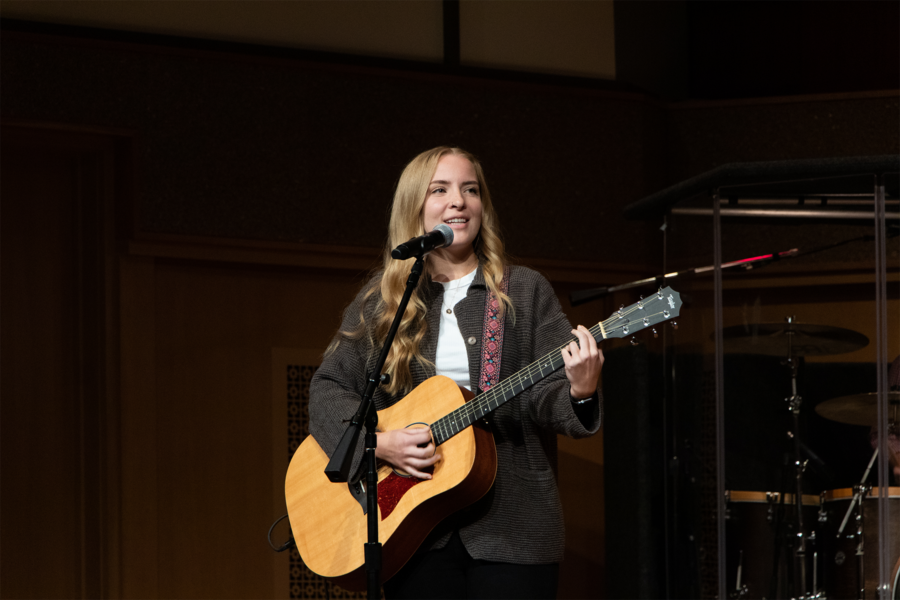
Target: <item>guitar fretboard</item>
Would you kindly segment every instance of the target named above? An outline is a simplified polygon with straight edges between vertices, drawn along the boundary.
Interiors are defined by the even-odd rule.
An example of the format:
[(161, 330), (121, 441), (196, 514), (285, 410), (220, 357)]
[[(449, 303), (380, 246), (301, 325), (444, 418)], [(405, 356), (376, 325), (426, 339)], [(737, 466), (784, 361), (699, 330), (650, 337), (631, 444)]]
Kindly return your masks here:
[[(431, 424), (432, 434), (436, 445), (440, 445), (501, 406), (506, 402), (564, 366), (564, 361), (561, 353), (571, 342), (577, 339), (573, 339), (484, 392), (462, 406)], [(673, 310), (668, 310), (663, 293), (670, 290), (666, 288), (648, 299), (619, 310), (608, 319), (592, 327), (589, 331), (598, 342), (609, 337), (624, 337), (633, 331), (637, 331), (677, 315), (671, 294), (668, 301)]]

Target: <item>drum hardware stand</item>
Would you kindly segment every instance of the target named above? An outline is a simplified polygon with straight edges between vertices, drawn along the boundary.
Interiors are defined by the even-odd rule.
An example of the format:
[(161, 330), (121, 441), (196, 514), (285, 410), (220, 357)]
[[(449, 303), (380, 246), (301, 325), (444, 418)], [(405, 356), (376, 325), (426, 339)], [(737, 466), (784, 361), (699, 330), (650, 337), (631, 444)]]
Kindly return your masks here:
[(857, 596), (858, 600), (863, 600), (865, 596), (865, 573), (864, 569), (865, 555), (864, 522), (863, 501), (868, 494), (870, 486), (855, 486), (854, 495), (858, 495), (859, 499), (856, 510), (856, 536), (858, 541), (856, 550), (858, 587)]
[(824, 492), (820, 492), (820, 507), (818, 513), (818, 522), (822, 523), (826, 523), (828, 520), (828, 514), (825, 508), (825, 503), (827, 494), (823, 491)]
[(728, 595), (731, 600), (739, 600), (749, 595), (749, 589), (746, 584), (742, 585), (741, 581), (742, 577), (743, 555), (743, 549), (739, 553), (739, 559), (737, 571), (736, 584), (735, 590)]
[[(739, 600), (748, 596), (750, 591), (746, 584), (742, 585), (743, 550), (739, 550), (739, 559), (737, 571), (735, 590), (727, 595), (730, 600)], [(731, 494), (729, 490), (725, 490), (725, 519), (727, 520), (731, 519), (730, 498)]]
[(837, 537), (841, 536), (844, 529), (854, 508), (858, 504), (860, 504), (869, 490), (865, 483), (873, 466), (878, 454), (878, 447), (874, 451), (869, 463), (860, 483), (854, 486), (854, 495), (851, 503), (838, 530)]
[(824, 600), (828, 598), (827, 594), (823, 590), (818, 592), (812, 593), (800, 597), (795, 600)]
[[(813, 550), (812, 553), (813, 562), (812, 571), (812, 584), (811, 588), (813, 591), (800, 596), (792, 597), (792, 600), (823, 600), (828, 598), (826, 591), (819, 589), (818, 572), (818, 568), (819, 554), (817, 550)], [(817, 538), (814, 531), (809, 534), (808, 539), (814, 547)]]
[(865, 595), (864, 564), (864, 558), (865, 552), (863, 531), (864, 519), (862, 508), (862, 503), (872, 487), (865, 484), (878, 455), (878, 448), (876, 447), (860, 483), (854, 486), (854, 494), (851, 502), (838, 530), (836, 537), (840, 539), (852, 513), (856, 510), (855, 520), (857, 525), (855, 535), (857, 539), (856, 555), (857, 559), (857, 599), (863, 600)]
[[(803, 399), (797, 394), (797, 363), (793, 356), (792, 340), (793, 334), (789, 331), (787, 336), (788, 344), (788, 353), (784, 364), (790, 368), (791, 374), (792, 395), (787, 400), (792, 416), (793, 430), (788, 432), (788, 437), (792, 439), (793, 445), (795, 476), (795, 494), (794, 498), (795, 508), (796, 535), (798, 544), (794, 553), (799, 565), (799, 597), (806, 597), (806, 538), (803, 527), (802, 506), (803, 508), (802, 479), (808, 462), (801, 459), (799, 424), (800, 407)], [(786, 322), (790, 325), (794, 323), (796, 317), (786, 317)]]
[(766, 492), (767, 506), (767, 522), (771, 524), (775, 522), (775, 509), (774, 507), (777, 500), (778, 500), (777, 495), (770, 492)]

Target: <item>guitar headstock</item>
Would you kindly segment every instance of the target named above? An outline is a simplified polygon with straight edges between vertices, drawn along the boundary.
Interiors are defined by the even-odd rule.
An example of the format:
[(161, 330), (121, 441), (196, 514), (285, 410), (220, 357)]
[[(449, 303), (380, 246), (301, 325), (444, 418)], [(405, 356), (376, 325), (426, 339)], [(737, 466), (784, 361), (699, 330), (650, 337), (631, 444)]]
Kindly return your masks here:
[(622, 338), (660, 323), (670, 320), (679, 316), (682, 303), (679, 293), (669, 287), (661, 288), (658, 292), (627, 307), (622, 307), (606, 320), (599, 324), (603, 338), (610, 338), (615, 337)]

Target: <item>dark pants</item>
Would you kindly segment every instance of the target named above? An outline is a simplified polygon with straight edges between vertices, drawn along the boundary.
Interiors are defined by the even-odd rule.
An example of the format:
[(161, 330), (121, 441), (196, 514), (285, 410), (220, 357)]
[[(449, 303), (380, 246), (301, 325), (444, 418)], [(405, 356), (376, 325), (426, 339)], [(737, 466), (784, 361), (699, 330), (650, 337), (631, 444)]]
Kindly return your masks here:
[(385, 597), (389, 600), (414, 599), (482, 599), (487, 600), (506, 599), (551, 599), (556, 598), (559, 564), (526, 565), (476, 560), (469, 555), (462, 543), (459, 534), (455, 530), (447, 546), (443, 549), (417, 553), (396, 575), (384, 584)]

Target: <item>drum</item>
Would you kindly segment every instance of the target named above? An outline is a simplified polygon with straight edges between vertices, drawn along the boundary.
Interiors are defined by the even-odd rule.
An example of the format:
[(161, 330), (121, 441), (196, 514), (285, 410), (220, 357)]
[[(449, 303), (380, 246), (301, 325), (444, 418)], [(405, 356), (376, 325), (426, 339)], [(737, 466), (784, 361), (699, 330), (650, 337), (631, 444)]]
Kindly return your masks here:
[[(789, 597), (792, 593), (791, 579), (794, 568), (794, 542), (796, 538), (788, 525), (796, 521), (795, 516), (794, 494), (785, 494), (783, 505), (778, 492), (728, 491), (726, 497), (726, 589), (731, 596), (758, 599), (776, 597)], [(815, 555), (815, 536), (809, 536), (810, 532), (815, 530), (820, 499), (818, 495), (804, 495), (802, 499), (804, 529), (807, 535), (807, 556), (812, 570), (812, 559)], [(780, 532), (776, 530), (780, 522), (782, 526)]]
[(824, 572), (824, 588), (828, 599), (855, 599), (860, 597), (860, 589), (864, 589), (864, 598), (879, 598), (877, 591), (879, 575), (879, 535), (889, 535), (889, 564), (891, 568), (889, 579), (892, 584), (892, 598), (900, 598), (897, 593), (897, 585), (900, 574), (900, 487), (889, 487), (888, 523), (884, 525), (879, 521), (878, 508), (878, 488), (873, 488), (850, 516), (841, 535), (837, 538), (839, 529), (851, 505), (854, 492), (850, 487), (824, 492), (822, 502), (822, 541), (826, 558)]

